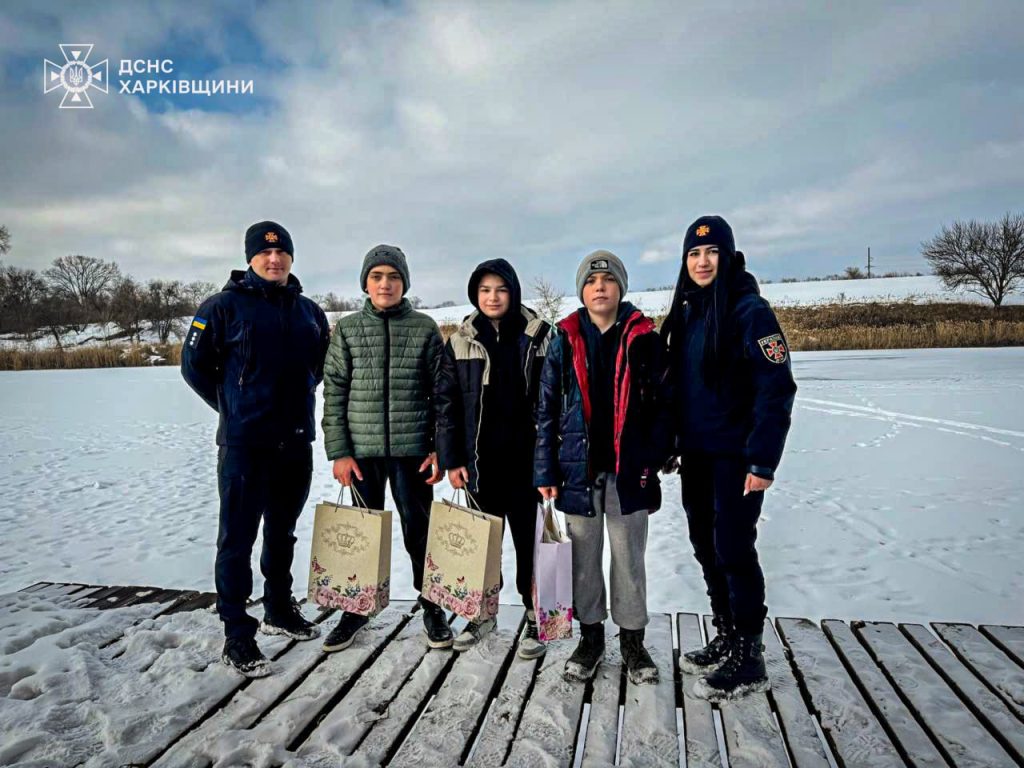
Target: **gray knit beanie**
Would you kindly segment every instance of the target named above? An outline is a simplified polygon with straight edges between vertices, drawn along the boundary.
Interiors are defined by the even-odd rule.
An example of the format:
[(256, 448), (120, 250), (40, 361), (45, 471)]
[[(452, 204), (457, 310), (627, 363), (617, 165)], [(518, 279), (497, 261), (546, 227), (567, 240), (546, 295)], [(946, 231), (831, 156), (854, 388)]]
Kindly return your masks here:
[(367, 292), (366, 287), (369, 272), (375, 267), (382, 265), (392, 267), (400, 273), (403, 283), (403, 297), (410, 287), (410, 277), (406, 257), (399, 247), (384, 244), (380, 244), (371, 249), (364, 258), (360, 276), (360, 283), (362, 291)]
[(625, 297), (628, 287), (628, 278), (626, 270), (621, 260), (614, 254), (606, 250), (596, 250), (584, 258), (578, 267), (576, 279), (577, 294), (582, 304), (583, 300), (583, 289), (587, 279), (590, 275), (601, 272), (610, 273), (616, 280), (620, 288), (620, 301)]

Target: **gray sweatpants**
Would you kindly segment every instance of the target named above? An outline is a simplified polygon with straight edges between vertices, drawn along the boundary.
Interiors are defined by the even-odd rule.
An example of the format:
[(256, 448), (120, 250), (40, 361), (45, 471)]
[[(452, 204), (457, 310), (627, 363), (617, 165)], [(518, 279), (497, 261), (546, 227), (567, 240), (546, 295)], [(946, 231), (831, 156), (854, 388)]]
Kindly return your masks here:
[(646, 586), (645, 554), (648, 530), (648, 510), (642, 510), (626, 515), (622, 514), (615, 485), (616, 474), (603, 472), (596, 478), (591, 500), (596, 516), (566, 515), (567, 531), (572, 542), (573, 576), (573, 599), (576, 618), (582, 623), (590, 624), (604, 621), (608, 616), (603, 563), (604, 529), (607, 524), (611, 563), (610, 580), (612, 621), (623, 629), (643, 629), (648, 623)]

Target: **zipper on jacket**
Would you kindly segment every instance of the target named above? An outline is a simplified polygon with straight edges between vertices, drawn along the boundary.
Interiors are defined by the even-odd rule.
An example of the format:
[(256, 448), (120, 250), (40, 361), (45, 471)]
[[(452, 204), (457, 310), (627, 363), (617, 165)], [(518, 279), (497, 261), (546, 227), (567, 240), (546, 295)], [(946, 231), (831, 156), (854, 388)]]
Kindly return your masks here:
[(478, 344), (483, 351), (485, 364), (484, 372), (482, 377), (480, 401), (479, 414), (474, 443), (474, 451), (475, 455), (474, 464), (474, 468), (476, 472), (476, 484), (475, 493), (479, 493), (480, 480), (479, 457), (479, 439), (482, 427), (484, 402), (485, 387), (489, 385), (489, 376), (490, 360), (485, 346), (474, 338), (470, 340), (471, 343)]
[(243, 324), (242, 352), (242, 367), (239, 376), (238, 383), (239, 387), (244, 386), (244, 379), (249, 365), (250, 349), (249, 351), (250, 341), (249, 327), (248, 324)]
[(384, 325), (384, 368), (383, 391), (383, 402), (384, 410), (383, 419), (385, 446), (385, 457), (389, 459), (391, 455), (390, 438), (390, 421), (389, 417), (390, 411), (390, 334), (389, 319), (386, 314), (383, 319)]

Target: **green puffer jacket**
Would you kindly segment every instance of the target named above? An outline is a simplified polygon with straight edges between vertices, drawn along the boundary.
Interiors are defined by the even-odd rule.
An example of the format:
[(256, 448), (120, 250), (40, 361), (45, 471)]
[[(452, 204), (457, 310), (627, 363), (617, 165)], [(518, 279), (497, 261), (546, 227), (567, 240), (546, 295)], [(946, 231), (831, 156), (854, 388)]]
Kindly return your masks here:
[(397, 307), (379, 312), (367, 298), (362, 310), (338, 320), (329, 345), (324, 370), (324, 413), (322, 425), (328, 460), (350, 457), (426, 457), (434, 448), (438, 384), (443, 360), (443, 342), (435, 321), (425, 314), (413, 310), (408, 300), (403, 299)]

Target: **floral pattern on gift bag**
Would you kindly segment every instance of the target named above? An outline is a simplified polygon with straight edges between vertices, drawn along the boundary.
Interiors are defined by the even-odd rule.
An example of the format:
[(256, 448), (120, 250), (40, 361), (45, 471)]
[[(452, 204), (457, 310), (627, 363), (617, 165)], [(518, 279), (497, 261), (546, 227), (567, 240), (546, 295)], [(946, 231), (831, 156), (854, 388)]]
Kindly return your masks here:
[(337, 503), (324, 502), (316, 506), (312, 541), (308, 593), (309, 600), (319, 605), (371, 617), (383, 610), (390, 603), (391, 511), (374, 511), (366, 508), (357, 494), (352, 501), (362, 506), (347, 506)]
[(421, 594), (426, 599), (469, 620), (482, 621), (497, 615), (501, 582), (500, 558), (503, 523), (501, 519), (467, 507), (456, 505), (450, 501), (432, 503)]
[(432, 602), (463, 617), (473, 620), (483, 620), (496, 616), (498, 609), (500, 583), (491, 587), (485, 592), (479, 589), (467, 589), (465, 576), (455, 578), (454, 582), (446, 582), (445, 574), (440, 571), (429, 550), (426, 557), (427, 582), (424, 589), (425, 596)]
[(533, 602), (538, 624), (538, 638), (544, 642), (572, 637), (573, 600), (572, 581), (572, 545), (568, 537), (558, 524), (551, 505), (539, 505), (536, 526), (533, 589)]
[(349, 576), (344, 584), (332, 584), (332, 577), (314, 556), (311, 564), (312, 574), (315, 590), (313, 601), (324, 607), (337, 609), (362, 615), (374, 615), (390, 603), (390, 578), (386, 579), (379, 585), (373, 583), (365, 584), (360, 583), (356, 574)]

